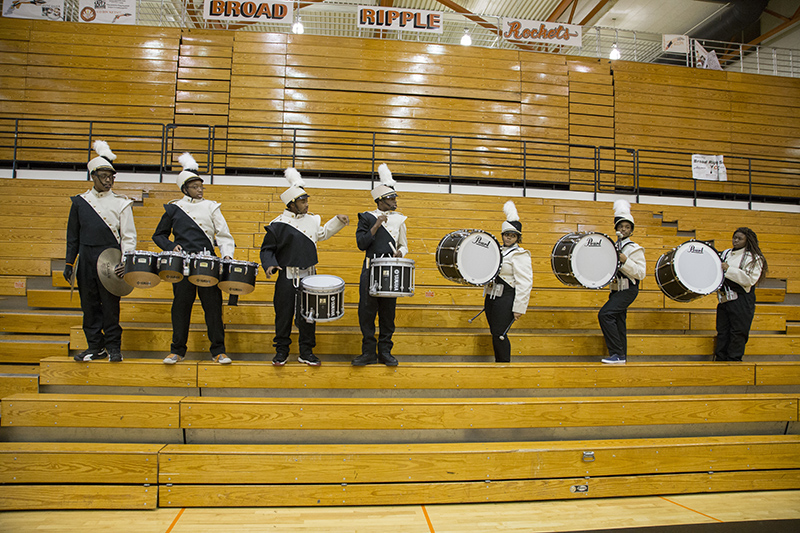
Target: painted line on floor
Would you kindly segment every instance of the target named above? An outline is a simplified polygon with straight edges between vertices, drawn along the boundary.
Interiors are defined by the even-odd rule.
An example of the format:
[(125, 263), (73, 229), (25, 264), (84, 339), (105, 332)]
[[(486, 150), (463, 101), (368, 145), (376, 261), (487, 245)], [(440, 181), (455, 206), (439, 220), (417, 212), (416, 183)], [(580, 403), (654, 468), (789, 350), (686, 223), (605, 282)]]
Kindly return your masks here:
[(432, 523), (426, 509), (424, 505), (421, 505), (422, 510), (426, 519), (429, 529), (430, 533), (435, 533), (435, 531), (432, 525)]
[(683, 508), (701, 515), (717, 522), (724, 523), (724, 521), (711, 516), (691, 508), (673, 501), (666, 498), (662, 496), (659, 496), (660, 498), (673, 504), (679, 506)]
[(174, 520), (165, 533), (171, 533), (171, 532), (181, 517), (185, 510), (185, 508), (181, 508)]

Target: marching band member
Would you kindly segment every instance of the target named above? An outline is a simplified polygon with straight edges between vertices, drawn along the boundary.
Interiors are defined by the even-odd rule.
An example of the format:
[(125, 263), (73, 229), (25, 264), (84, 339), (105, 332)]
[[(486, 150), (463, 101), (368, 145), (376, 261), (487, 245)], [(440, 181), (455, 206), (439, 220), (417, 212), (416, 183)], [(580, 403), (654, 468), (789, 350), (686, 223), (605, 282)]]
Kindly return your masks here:
[[(178, 158), (184, 169), (177, 178), (177, 184), (184, 197), (164, 205), (165, 211), (153, 235), (153, 240), (162, 250), (215, 255), (214, 248), (216, 243), (223, 258), (233, 258), (235, 243), (220, 209), (220, 203), (204, 199), (203, 180), (198, 173), (198, 164), (188, 152)], [(231, 360), (226, 354), (222, 316), (222, 294), (218, 286), (203, 287), (192, 284), (185, 276), (180, 282), (173, 284), (173, 302), (171, 310), (173, 333), (170, 353), (163, 361), (166, 365), (180, 362), (186, 355), (192, 307), (198, 294), (204, 311), (212, 359), (219, 364), (230, 364)], [(169, 239), (171, 233), (175, 241)]]
[(289, 353), (292, 317), (296, 316), (295, 322), (299, 332), (299, 362), (318, 367), (322, 362), (311, 352), (315, 346), (315, 323), (310, 323), (300, 316), (299, 296), (301, 279), (315, 273), (315, 267), (318, 262), (317, 242), (329, 239), (349, 223), (349, 216), (340, 214), (334, 217), (321, 227), (321, 216), (308, 213), (309, 197), (304, 188), (305, 184), (296, 168), (287, 168), (284, 175), (291, 186), (279, 196), (287, 208), (265, 228), (266, 232), (261, 248), (260, 259), (268, 279), (277, 272), (273, 302), (275, 313), (275, 329), (274, 346), (277, 352), (272, 361), (274, 366), (282, 366), (286, 363)]
[(723, 284), (718, 293), (718, 303), (716, 315), (716, 326), (717, 334), (714, 361), (742, 361), (755, 311), (756, 300), (755, 287), (768, 272), (767, 260), (760, 249), (757, 236), (750, 228), (742, 227), (735, 230), (732, 239), (733, 248), (725, 250), (721, 255), (724, 274)]
[(627, 357), (627, 341), (626, 318), (628, 308), (638, 296), (640, 282), (644, 279), (646, 272), (646, 264), (644, 248), (630, 240), (630, 236), (634, 230), (634, 219), (630, 212), (630, 204), (624, 200), (617, 200), (614, 204), (614, 227), (618, 238), (617, 245), (620, 267), (615, 279), (609, 284), (610, 292), (608, 300), (599, 311), (598, 320), (604, 336), (609, 356), (601, 361), (608, 364), (625, 364)]
[[(137, 239), (132, 210), (133, 200), (110, 191), (114, 184), (116, 171), (111, 163), (117, 158), (106, 142), (97, 139), (93, 146), (98, 156), (88, 162), (88, 166), (94, 185), (85, 193), (72, 197), (67, 229), (66, 266), (63, 275), (70, 282), (76, 276), (83, 314), (83, 328), (89, 349), (74, 356), (74, 361), (89, 361), (107, 358), (112, 362), (122, 362), (121, 344), (122, 329), (119, 323), (120, 297), (109, 292), (100, 281), (97, 270), (98, 258), (103, 251), (110, 248), (120, 249), (122, 253), (135, 250)], [(124, 273), (124, 265), (120, 264), (114, 270), (120, 278)], [(76, 275), (73, 268), (78, 255), (80, 260)]]
[[(398, 366), (398, 360), (390, 354), (393, 346), (392, 338), (395, 328), (396, 298), (386, 297), (374, 297), (369, 295), (370, 271), (370, 260), (377, 257), (404, 257), (408, 252), (405, 221), (407, 217), (396, 212), (397, 206), (397, 194), (394, 188), (396, 183), (387, 164), (380, 164), (378, 171), (380, 182), (371, 192), (377, 208), (373, 211), (358, 214), (358, 226), (356, 230), (356, 241), (359, 249), (366, 252), (359, 283), (359, 303), (358, 312), (360, 328), (362, 333), (362, 353), (352, 361), (352, 366), (363, 366), (380, 362), (388, 366)], [(378, 315), (380, 331), (377, 344), (375, 338), (375, 321)]]
[(501, 227), (501, 237), (504, 244), (501, 248), (502, 262), (498, 276), (484, 287), (484, 307), (491, 334), (494, 353), (496, 362), (510, 362), (511, 354), (511, 345), (507, 335), (510, 325), (526, 312), (532, 287), (533, 279), (531, 253), (518, 245), (522, 242), (522, 227), (515, 204), (508, 200), (503, 207), (506, 218)]

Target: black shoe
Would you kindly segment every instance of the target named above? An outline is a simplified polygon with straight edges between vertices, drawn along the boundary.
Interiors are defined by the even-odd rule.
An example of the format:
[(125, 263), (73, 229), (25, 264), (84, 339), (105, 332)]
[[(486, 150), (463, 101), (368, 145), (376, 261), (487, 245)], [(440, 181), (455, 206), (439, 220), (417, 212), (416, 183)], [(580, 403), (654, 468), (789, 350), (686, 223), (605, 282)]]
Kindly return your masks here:
[(379, 362), (387, 366), (398, 366), (398, 360), (390, 354), (382, 354), (377, 357)]
[(378, 357), (374, 354), (362, 354), (354, 359), (351, 363), (352, 366), (364, 366), (372, 364), (376, 364), (378, 361)]
[(73, 359), (78, 362), (86, 362), (105, 359), (109, 355), (105, 348), (97, 349), (92, 349), (90, 348), (74, 356)]
[(313, 354), (300, 355), (297, 360), (301, 363), (306, 364), (310, 366), (321, 366), (321, 361)]
[(109, 352), (109, 362), (121, 362), (123, 361), (123, 357), (121, 353), (120, 349), (110, 349)]
[(288, 358), (288, 353), (279, 353), (274, 356), (274, 357), (272, 361), (273, 366), (284, 366)]

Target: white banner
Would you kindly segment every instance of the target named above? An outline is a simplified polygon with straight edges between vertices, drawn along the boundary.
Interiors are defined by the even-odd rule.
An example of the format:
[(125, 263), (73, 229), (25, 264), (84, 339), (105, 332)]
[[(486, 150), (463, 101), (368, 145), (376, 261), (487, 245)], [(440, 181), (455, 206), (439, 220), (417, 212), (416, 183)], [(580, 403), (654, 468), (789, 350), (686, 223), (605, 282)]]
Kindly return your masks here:
[(692, 154), (692, 168), (693, 178), (698, 180), (721, 181), (727, 181), (727, 174), (722, 155), (708, 155)]
[(358, 28), (401, 30), (405, 31), (435, 33), (443, 34), (443, 12), (389, 7), (363, 6), (358, 6)]
[(688, 35), (662, 34), (662, 52), (682, 53), (685, 54), (689, 52), (689, 39)]
[(79, 0), (79, 21), (87, 23), (121, 24), (132, 25), (136, 24), (136, 0)]
[(209, 20), (246, 21), (265, 21), (290, 24), (294, 22), (294, 3), (290, 1), (245, 1), (223, 0), (204, 0), (204, 19)]
[(582, 26), (552, 22), (546, 22), (516, 19), (512, 18), (502, 18), (503, 37), (507, 40), (545, 43), (580, 47), (582, 42)]
[(45, 20), (64, 21), (64, 0), (3, 0), (3, 17), (16, 18)]

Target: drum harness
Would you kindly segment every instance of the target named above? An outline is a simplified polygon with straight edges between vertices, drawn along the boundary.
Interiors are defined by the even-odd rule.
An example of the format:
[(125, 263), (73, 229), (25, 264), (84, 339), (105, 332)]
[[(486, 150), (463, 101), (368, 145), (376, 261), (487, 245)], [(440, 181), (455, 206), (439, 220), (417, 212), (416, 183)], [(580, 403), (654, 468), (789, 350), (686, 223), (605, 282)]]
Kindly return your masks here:
[[(631, 281), (626, 275), (621, 272), (618, 272), (613, 281), (609, 285), (610, 290), (615, 291), (621, 291), (629, 289)], [(631, 240), (621, 246), (620, 245), (621, 239), (618, 232), (618, 238), (616, 242), (616, 247), (619, 254), (623, 253), (624, 248), (630, 244), (634, 244)]]

